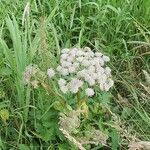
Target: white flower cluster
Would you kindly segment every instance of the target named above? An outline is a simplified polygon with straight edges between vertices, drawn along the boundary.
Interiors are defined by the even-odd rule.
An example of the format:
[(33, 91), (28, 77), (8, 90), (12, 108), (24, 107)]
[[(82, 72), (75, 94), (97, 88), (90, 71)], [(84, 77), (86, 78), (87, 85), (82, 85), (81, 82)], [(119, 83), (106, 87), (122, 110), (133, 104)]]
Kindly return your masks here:
[(31, 65), (28, 65), (25, 69), (23, 73), (23, 81), (24, 85), (25, 85), (29, 84), (32, 76), (36, 76), (35, 75), (37, 72), (37, 67), (38, 69), (37, 65), (35, 65), (29, 64)]
[[(99, 52), (93, 53), (89, 47), (86, 47), (83, 49), (74, 48), (70, 49), (63, 49), (61, 53), (60, 60), (60, 65), (56, 68), (57, 72), (61, 75), (61, 77), (58, 82), (60, 89), (63, 93), (71, 92), (73, 93), (77, 93), (82, 86), (86, 87), (85, 92), (86, 95), (90, 97), (94, 95), (94, 91), (92, 87), (97, 86), (103, 91), (107, 91), (113, 86), (114, 82), (111, 78), (111, 70), (109, 67), (105, 66), (105, 62), (106, 62), (110, 61), (109, 57), (102, 54), (102, 53)], [(52, 70), (51, 72), (53, 74), (54, 74)]]

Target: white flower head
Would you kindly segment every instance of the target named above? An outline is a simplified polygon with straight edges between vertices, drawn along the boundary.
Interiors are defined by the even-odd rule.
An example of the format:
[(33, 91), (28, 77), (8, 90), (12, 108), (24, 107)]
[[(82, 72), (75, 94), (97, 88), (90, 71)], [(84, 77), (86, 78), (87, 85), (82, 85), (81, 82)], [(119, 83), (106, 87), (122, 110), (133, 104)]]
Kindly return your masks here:
[(75, 59), (79, 62), (82, 62), (84, 59), (84, 57), (82, 56)]
[(111, 59), (107, 56), (103, 55), (103, 57), (102, 57), (105, 62), (109, 62), (110, 60)]
[(73, 78), (68, 84), (68, 89), (73, 93), (77, 93), (79, 89), (83, 84), (84, 83), (80, 80), (76, 78)]
[(51, 68), (47, 70), (47, 74), (49, 78), (51, 78), (55, 75), (55, 71)]
[(70, 67), (72, 64), (71, 63), (67, 61), (63, 61), (61, 64), (62, 67)]
[(91, 52), (91, 49), (89, 47), (85, 47), (84, 50), (86, 52)]
[(68, 58), (68, 54), (65, 53), (61, 55), (61, 59), (67, 60), (66, 59)]
[(94, 90), (91, 88), (87, 88), (86, 90), (85, 88), (85, 93), (88, 97), (92, 97), (94, 94)]
[(86, 67), (90, 65), (90, 61), (89, 61), (85, 59), (85, 60), (82, 61), (82, 65)]
[(91, 78), (86, 82), (88, 82), (90, 86), (96, 85), (95, 84), (95, 80)]
[(87, 74), (85, 69), (82, 70), (78, 72), (77, 73), (77, 77), (82, 78), (86, 76)]
[(61, 52), (62, 54), (67, 53), (71, 50), (67, 48), (63, 49)]
[(38, 70), (36, 65), (29, 64), (31, 65), (28, 65), (25, 69), (23, 73), (23, 82), (25, 85), (30, 83), (30, 80), (33, 75), (34, 77), (37, 72), (37, 70)]
[(65, 86), (66, 84), (66, 80), (61, 78), (58, 80), (58, 85), (61, 86)]
[(72, 55), (68, 57), (67, 60), (69, 62), (73, 62), (74, 61), (74, 57)]
[(69, 73), (68, 69), (66, 68), (62, 68), (60, 74), (64, 76), (68, 75)]
[(105, 91), (109, 91), (109, 89), (113, 86), (114, 82), (113, 80), (109, 78), (104, 84), (104, 87)]
[(61, 72), (62, 67), (59, 65), (56, 69), (56, 71)]
[(101, 54), (103, 53), (97, 52), (96, 51), (95, 56), (100, 57), (104, 54)]
[(60, 90), (65, 94), (69, 91), (68, 90), (67, 86), (60, 86)]
[(78, 62), (74, 62), (76, 63), (73, 63), (73, 66), (76, 68), (78, 68), (80, 64)]
[(80, 50), (78, 50), (76, 54), (78, 56), (83, 56), (84, 54), (84, 52)]
[(76, 70), (77, 69), (73, 66), (70, 66), (68, 69), (69, 73), (74, 73)]
[(105, 72), (107, 75), (111, 75), (111, 69), (108, 67), (105, 68)]
[[(91, 91), (93, 94), (89, 94), (90, 97), (90, 95), (94, 95), (94, 90), (88, 87), (91, 87), (91, 85), (93, 89), (95, 85), (98, 85), (101, 90), (104, 91), (108, 91), (113, 84), (113, 80), (111, 78), (111, 69), (105, 65), (110, 60), (108, 56), (106, 56), (99, 52), (94, 53), (89, 47), (84, 47), (86, 48), (80, 48), (63, 49), (61, 53), (60, 60), (60, 64), (56, 69), (61, 76), (61, 78), (58, 82), (59, 85), (62, 92), (65, 93), (69, 91), (73, 93), (77, 93), (82, 85), (85, 83), (87, 87), (86, 91), (86, 95), (88, 95), (87, 93)], [(67, 80), (68, 82), (65, 81)]]

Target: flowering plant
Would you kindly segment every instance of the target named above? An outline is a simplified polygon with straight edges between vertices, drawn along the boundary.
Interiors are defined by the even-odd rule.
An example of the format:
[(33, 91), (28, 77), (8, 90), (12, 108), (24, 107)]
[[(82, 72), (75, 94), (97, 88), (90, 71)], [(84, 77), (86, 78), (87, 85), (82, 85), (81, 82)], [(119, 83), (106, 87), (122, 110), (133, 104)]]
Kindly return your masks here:
[[(60, 59), (60, 63), (56, 69), (57, 73), (58, 73), (60, 78), (59, 77), (58, 83), (60, 90), (65, 94), (69, 92), (74, 93), (76, 93), (80, 91), (80, 89), (85, 90), (85, 95), (89, 97), (93, 96), (95, 92), (94, 91), (94, 86), (98, 87), (102, 91), (107, 91), (113, 86), (114, 82), (111, 78), (111, 70), (109, 67), (105, 66), (105, 62), (106, 62), (110, 61), (109, 57), (102, 54), (102, 53), (99, 52), (93, 53), (89, 47), (85, 47), (84, 49), (79, 49), (75, 48), (69, 49), (63, 49), (61, 53)], [(55, 74), (54, 70), (51, 68), (47, 70), (47, 74), (51, 79)]]
[[(84, 149), (81, 143), (92, 143), (98, 144), (99, 142), (104, 145), (106, 144), (107, 137), (96, 129), (91, 127), (92, 132), (88, 131), (86, 142), (81, 140), (83, 135), (78, 140), (73, 137), (72, 134), (77, 133), (80, 126), (80, 116), (87, 114), (88, 110), (88, 106), (86, 104), (86, 99), (95, 95), (99, 91), (108, 91), (113, 86), (114, 82), (112, 79), (111, 69), (105, 64), (110, 61), (109, 57), (99, 52), (94, 52), (88, 47), (83, 48), (79, 48), (63, 49), (60, 56), (59, 65), (55, 69), (51, 68), (47, 69), (47, 76), (51, 81), (56, 79), (59, 91), (66, 95), (68, 94), (72, 94), (77, 96), (77, 107), (74, 109), (68, 104), (64, 101), (63, 103), (61, 95), (61, 101), (54, 102), (53, 105), (56, 109), (60, 111), (60, 122), (59, 120), (60, 129), (67, 139), (72, 142), (80, 149)], [(47, 91), (49, 86), (46, 82), (45, 84), (46, 78), (46, 74), (39, 69), (37, 65), (30, 65), (26, 67), (23, 76), (24, 84), (30, 84), (36, 89), (40, 84), (44, 87)], [(59, 92), (57, 96), (60, 97)], [(94, 132), (98, 134), (93, 135)], [(87, 131), (83, 134), (86, 135)], [(66, 104), (61, 107), (62, 104)], [(100, 141), (96, 139), (102, 139)], [(54, 94), (55, 92), (50, 91)], [(68, 111), (63, 111), (66, 109)]]

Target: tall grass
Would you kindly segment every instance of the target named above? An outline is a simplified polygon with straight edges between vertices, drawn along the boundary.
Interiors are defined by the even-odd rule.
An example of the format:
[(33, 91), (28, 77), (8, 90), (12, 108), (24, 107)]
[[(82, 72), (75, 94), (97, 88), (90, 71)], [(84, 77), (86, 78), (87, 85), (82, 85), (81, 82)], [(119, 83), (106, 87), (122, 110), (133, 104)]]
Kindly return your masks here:
[[(58, 114), (57, 109), (52, 108), (51, 104), (58, 98), (54, 95), (50, 95), (41, 88), (35, 90), (30, 87), (25, 87), (22, 82), (22, 74), (26, 66), (32, 63), (36, 63), (44, 71), (51, 66), (55, 67), (59, 60), (60, 50), (65, 47), (71, 47), (75, 46), (80, 47), (89, 46), (96, 51), (101, 51), (108, 54), (111, 58), (111, 65), (115, 82), (115, 86), (112, 92), (112, 98), (110, 108), (113, 113), (119, 118), (122, 125), (134, 135), (141, 140), (150, 140), (149, 122), (150, 120), (149, 99), (149, 95), (140, 84), (141, 81), (145, 86), (145, 79), (142, 70), (150, 71), (150, 61), (149, 57), (150, 53), (149, 33), (150, 10), (149, 5), (150, 1), (137, 0), (133, 1), (129, 0), (111, 0), (104, 1), (100, 0), (94, 1), (82, 0), (71, 0), (67, 1), (51, 0), (36, 0), (30, 1), (29, 6), (30, 10), (24, 21), (24, 25), (21, 24), (24, 9), (27, 4), (25, 0), (12, 2), (11, 0), (5, 1), (2, 0), (0, 14), (0, 76), (0, 91), (4, 92), (5, 96), (0, 96), (0, 109), (5, 108), (9, 110), (10, 118), (6, 126), (0, 121), (1, 129), (0, 148), (5, 149), (30, 149), (39, 149), (54, 149), (54, 147), (61, 150), (68, 148), (69, 142), (64, 143), (64, 138), (58, 129)], [(122, 137), (113, 130), (110, 136), (111, 144), (114, 150), (119, 146), (122, 149), (127, 149), (127, 144), (118, 137)], [(102, 126), (105, 122), (99, 123), (97, 120), (96, 124)], [(76, 149), (71, 144), (70, 149)], [(115, 140), (111, 140), (114, 136)], [(32, 147), (37, 146), (36, 148)]]

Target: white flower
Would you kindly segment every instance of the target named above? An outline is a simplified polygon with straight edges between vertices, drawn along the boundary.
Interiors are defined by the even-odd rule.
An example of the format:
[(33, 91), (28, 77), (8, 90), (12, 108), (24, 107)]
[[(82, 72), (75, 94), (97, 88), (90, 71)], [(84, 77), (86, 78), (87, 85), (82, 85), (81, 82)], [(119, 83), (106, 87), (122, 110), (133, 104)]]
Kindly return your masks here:
[(89, 47), (85, 47), (83, 50), (86, 52), (91, 52), (91, 49)]
[(61, 72), (62, 67), (60, 65), (55, 69), (59, 72)]
[(99, 66), (97, 66), (96, 71), (98, 74), (99, 76), (99, 74), (103, 74), (105, 72), (103, 67)]
[(69, 73), (74, 73), (76, 71), (75, 67), (72, 66), (68, 68)]
[(90, 61), (87, 60), (83, 60), (82, 63), (82, 65), (86, 67), (90, 65)]
[(109, 57), (104, 55), (103, 57), (102, 57), (105, 62), (109, 62), (110, 60), (110, 58)]
[(106, 74), (100, 74), (100, 76), (98, 76), (98, 83), (105, 83), (107, 79), (107, 78)]
[(77, 93), (79, 89), (83, 84), (84, 83), (80, 80), (76, 78), (73, 78), (68, 84), (68, 89), (73, 93)]
[(68, 69), (64, 68), (62, 68), (60, 74), (64, 76), (68, 75), (69, 73)]
[(77, 52), (77, 50), (78, 49), (74, 48), (68, 53), (72, 56), (75, 57)]
[(67, 86), (60, 86), (60, 90), (65, 94), (69, 91), (68, 90)]
[(77, 73), (77, 77), (81, 78), (79, 77), (85, 77), (87, 74), (85, 69), (82, 70)]
[(114, 82), (112, 79), (108, 79), (106, 83), (104, 83), (104, 87), (105, 91), (109, 91), (109, 89), (113, 86)]
[(96, 51), (95, 56), (100, 57), (102, 56), (102, 53), (98, 52), (97, 53)]
[(55, 75), (55, 71), (51, 68), (47, 70), (47, 74), (49, 78), (51, 78)]
[(92, 97), (94, 94), (94, 90), (91, 88), (87, 88), (86, 90), (85, 88), (85, 93), (88, 97)]
[(68, 63), (69, 61), (70, 63), (74, 61), (74, 57), (72, 55), (68, 57), (67, 59)]
[(62, 55), (63, 53), (67, 53), (71, 50), (67, 48), (66, 48), (61, 51)]
[(61, 55), (61, 59), (65, 59), (64, 60), (68, 58), (68, 54), (65, 53)]
[(78, 62), (82, 62), (84, 58), (84, 57), (81, 56), (81, 57), (76, 58), (76, 59)]
[(88, 82), (90, 86), (96, 85), (95, 84), (95, 80), (91, 78), (86, 82)]
[(99, 58), (99, 64), (102, 66), (104, 66), (104, 60), (101, 58)]
[(108, 67), (106, 67), (105, 70), (106, 75), (111, 75), (111, 69)]
[(84, 76), (84, 80), (88, 82), (91, 78), (89, 74), (85, 72), (83, 78)]
[(67, 61), (64, 61), (61, 63), (62, 67), (70, 67), (72, 64), (71, 63)]
[(78, 56), (83, 56), (84, 52), (80, 50), (78, 50), (76, 54)]
[(58, 85), (61, 86), (65, 86), (66, 84), (66, 80), (65, 80), (61, 78), (58, 80)]
[(56, 69), (62, 76), (66, 76), (68, 83), (66, 83), (66, 80), (62, 77), (58, 82), (59, 85), (62, 92), (65, 93), (68, 91), (73, 92), (71, 93), (76, 93), (78, 92), (80, 87), (82, 86), (85, 81), (86, 83), (86, 85), (89, 86), (99, 85), (99, 88), (103, 91), (108, 91), (113, 84), (113, 80), (111, 78), (111, 69), (104, 64), (110, 60), (108, 56), (106, 56), (99, 52), (94, 53), (89, 47), (86, 47), (82, 49), (76, 48), (66, 49), (62, 50), (61, 56), (60, 59), (60, 64)]
[(102, 91), (109, 91), (109, 89), (113, 86), (114, 82), (112, 79), (107, 79), (107, 81), (100, 83), (100, 85), (99, 86)]
[(91, 72), (90, 75), (94, 80), (96, 80), (98, 76), (97, 77), (97, 73)]
[(94, 61), (94, 65), (95, 65), (99, 64), (99, 60), (101, 60), (97, 57), (96, 57), (92, 60)]
[(75, 68), (79, 67), (79, 63), (78, 62), (74, 62), (76, 63), (73, 63), (73, 65)]
[(94, 57), (94, 52), (90, 51), (91, 52), (86, 52), (85, 51), (84, 56), (88, 58), (93, 57)]
[(30, 83), (30, 80), (33, 75), (34, 77), (37, 72), (37, 66), (35, 65), (29, 64), (31, 65), (29, 65), (26, 67), (24, 72), (23, 73), (23, 82), (25, 85)]
[(105, 84), (101, 83), (99, 85), (100, 90), (103, 91), (104, 91), (104, 85)]

